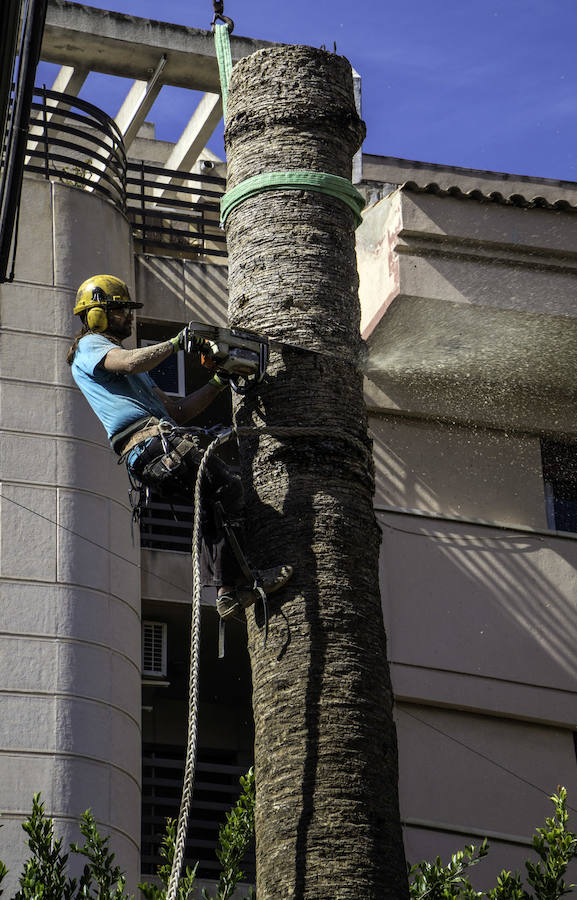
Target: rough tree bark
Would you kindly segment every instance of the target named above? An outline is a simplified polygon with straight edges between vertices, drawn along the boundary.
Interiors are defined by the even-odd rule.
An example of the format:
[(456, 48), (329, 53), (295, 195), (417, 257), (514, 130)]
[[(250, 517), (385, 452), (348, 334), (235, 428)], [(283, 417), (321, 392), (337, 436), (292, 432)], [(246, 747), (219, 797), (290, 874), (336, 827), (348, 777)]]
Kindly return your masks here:
[[(291, 562), (296, 574), (271, 607), (270, 633), (263, 647), (263, 621), (258, 609), (247, 616), (253, 683), (257, 785), (257, 885), (259, 900), (361, 898), (400, 900), (408, 895), (398, 807), (396, 738), (378, 580), (379, 531), (373, 512), (373, 466), (360, 373), (355, 363), (361, 350), (353, 213), (337, 199), (309, 191), (262, 192), (233, 211), (227, 223), (231, 323), (328, 354), (320, 356), (289, 350), (273, 354), (265, 383), (235, 405), (238, 426), (321, 426), (331, 433), (315, 436), (300, 434), (283, 441), (267, 435), (241, 440), (241, 465), (247, 500), (249, 554), (258, 567)], [(365, 133), (355, 109), (350, 65), (344, 58), (310, 47), (284, 47), (261, 51), (237, 63), (231, 79), (226, 134), (229, 189), (247, 177), (264, 172), (303, 169), (350, 177), (352, 157)]]

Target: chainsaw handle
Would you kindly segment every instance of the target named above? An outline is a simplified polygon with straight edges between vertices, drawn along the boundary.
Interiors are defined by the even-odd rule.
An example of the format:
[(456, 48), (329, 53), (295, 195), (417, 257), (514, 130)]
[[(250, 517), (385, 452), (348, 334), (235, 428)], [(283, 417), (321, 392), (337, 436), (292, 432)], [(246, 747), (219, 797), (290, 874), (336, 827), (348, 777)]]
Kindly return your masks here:
[(249, 377), (244, 379), (238, 375), (232, 375), (230, 379), (230, 383), (232, 390), (240, 396), (244, 396), (262, 382), (265, 374), (268, 362), (269, 352), (268, 344), (261, 343), (259, 349), (259, 371), (258, 375), (253, 376), (251, 381)]
[[(242, 376), (236, 375), (232, 375), (230, 378), (230, 385), (232, 390), (239, 395), (243, 396), (247, 394), (250, 390), (254, 388), (258, 382), (255, 380), (251, 381), (248, 379), (242, 379)], [(244, 382), (242, 384), (241, 378)]]

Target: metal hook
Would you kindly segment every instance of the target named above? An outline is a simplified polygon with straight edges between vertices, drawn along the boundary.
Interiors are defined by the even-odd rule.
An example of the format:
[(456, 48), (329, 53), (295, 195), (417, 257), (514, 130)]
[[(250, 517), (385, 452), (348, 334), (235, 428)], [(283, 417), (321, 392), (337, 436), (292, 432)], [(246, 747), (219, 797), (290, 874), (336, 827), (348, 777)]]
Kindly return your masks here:
[(234, 29), (234, 21), (223, 14), (224, 4), (224, 0), (213, 0), (214, 16), (211, 25), (211, 31), (214, 33), (216, 22), (221, 20), (227, 27), (230, 35)]

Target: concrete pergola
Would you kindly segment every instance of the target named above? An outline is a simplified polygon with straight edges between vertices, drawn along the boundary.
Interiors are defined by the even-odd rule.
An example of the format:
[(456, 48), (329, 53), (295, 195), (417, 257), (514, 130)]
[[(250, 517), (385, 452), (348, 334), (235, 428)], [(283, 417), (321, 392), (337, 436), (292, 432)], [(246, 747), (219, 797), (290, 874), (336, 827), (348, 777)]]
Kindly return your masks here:
[[(210, 31), (136, 17), (61, 0), (51, 0), (48, 10), (40, 59), (61, 66), (51, 90), (77, 96), (91, 71), (132, 79), (133, 83), (116, 117), (127, 153), (164, 84), (204, 92), (166, 163), (166, 169), (191, 170), (222, 117), (218, 68), (212, 35)], [(230, 40), (233, 62), (272, 43), (233, 35)], [(161, 176), (162, 188), (167, 189), (170, 182)], [(207, 21), (212, 7), (207, 2)]]

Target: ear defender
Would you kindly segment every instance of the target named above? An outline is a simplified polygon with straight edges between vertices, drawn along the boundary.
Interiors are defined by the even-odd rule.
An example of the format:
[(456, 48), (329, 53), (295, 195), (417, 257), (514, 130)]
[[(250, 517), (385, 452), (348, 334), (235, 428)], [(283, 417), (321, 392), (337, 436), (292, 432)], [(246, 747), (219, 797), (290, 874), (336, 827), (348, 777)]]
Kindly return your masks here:
[(90, 330), (97, 332), (103, 332), (107, 330), (108, 326), (108, 318), (105, 309), (96, 307), (88, 310), (86, 316), (87, 325)]

